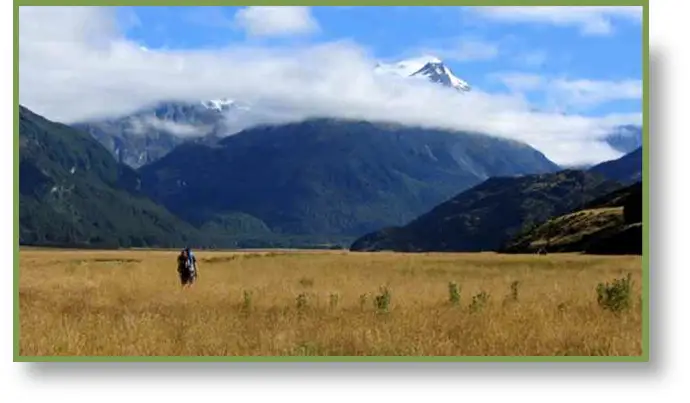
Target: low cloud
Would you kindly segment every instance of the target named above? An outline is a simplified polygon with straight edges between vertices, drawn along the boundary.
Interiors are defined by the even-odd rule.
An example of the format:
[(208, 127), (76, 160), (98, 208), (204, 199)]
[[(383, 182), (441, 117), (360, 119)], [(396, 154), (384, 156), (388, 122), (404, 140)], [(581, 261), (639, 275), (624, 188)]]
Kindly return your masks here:
[(213, 127), (204, 126), (198, 125), (199, 126), (178, 123), (160, 119), (154, 116), (149, 116), (140, 118), (129, 120), (130, 125), (129, 129), (132, 134), (138, 135), (142, 135), (148, 132), (152, 129), (169, 133), (181, 137), (200, 137), (209, 134), (213, 131)]
[(448, 129), (477, 131), (526, 142), (540, 150), (557, 163), (566, 164), (591, 163), (618, 157), (619, 153), (602, 143), (601, 139), (617, 124), (639, 123), (641, 114), (594, 117), (539, 113), (518, 94), (492, 94), (477, 90), (464, 94), (424, 81), (381, 76), (373, 73), (374, 59), (359, 45), (346, 41), (281, 49), (238, 46), (213, 50), (178, 51), (145, 49), (123, 37), (115, 25), (113, 11), (106, 8), (34, 8), (20, 7), (20, 103), (49, 118), (67, 123), (127, 114), (161, 100), (185, 99), (194, 101), (227, 97), (252, 105), (251, 112), (229, 116), (234, 131), (265, 120), (273, 122), (287, 122), (312, 117), (366, 119)]
[(251, 6), (239, 10), (236, 14), (234, 20), (237, 26), (245, 30), (248, 35), (253, 36), (261, 36), (265, 37), (272, 36), (302, 35), (316, 33), (319, 29), (319, 25), (312, 15), (309, 7), (295, 6)]

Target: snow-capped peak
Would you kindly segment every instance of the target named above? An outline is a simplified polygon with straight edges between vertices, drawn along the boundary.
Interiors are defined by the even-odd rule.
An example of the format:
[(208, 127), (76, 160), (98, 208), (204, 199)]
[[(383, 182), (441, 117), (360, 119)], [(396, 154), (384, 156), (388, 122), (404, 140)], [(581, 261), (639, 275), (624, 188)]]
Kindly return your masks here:
[(214, 109), (212, 110), (222, 111), (235, 104), (235, 101), (227, 98), (223, 98), (219, 99), (202, 101), (202, 105), (208, 109)]
[(413, 77), (418, 76), (422, 76), (426, 77), (433, 82), (436, 82), (456, 89), (460, 91), (469, 91), (470, 87), (467, 82), (455, 76), (453, 73), (442, 61), (438, 60), (439, 61), (431, 61), (427, 63), (420, 69), (411, 75)]
[(409, 77), (430, 62), (441, 62), (441, 60), (433, 56), (426, 56), (422, 57), (404, 60), (393, 63), (385, 63), (379, 62), (374, 69), (376, 73), (391, 74), (405, 77)]
[(410, 59), (391, 64), (383, 63), (378, 63), (374, 69), (377, 74), (390, 74), (405, 77), (424, 77), (434, 82), (463, 91), (469, 91), (471, 88), (467, 82), (455, 76), (451, 70), (444, 64), (442, 60), (434, 56), (426, 56), (418, 58)]

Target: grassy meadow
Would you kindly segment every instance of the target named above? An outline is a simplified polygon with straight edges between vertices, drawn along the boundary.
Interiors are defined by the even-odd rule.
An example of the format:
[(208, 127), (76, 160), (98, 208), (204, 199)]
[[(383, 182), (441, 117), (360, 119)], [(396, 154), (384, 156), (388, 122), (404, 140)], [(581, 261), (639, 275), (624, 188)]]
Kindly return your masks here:
[[(19, 296), (20, 318), (20, 356), (84, 355), (171, 356), (234, 356), (321, 355), (331, 356), (394, 355), (399, 356), (642, 355), (641, 257), (637, 256), (529, 255), (352, 253), (337, 251), (197, 252), (200, 276), (195, 287), (182, 291), (176, 272), (176, 251), (82, 251), (21, 249), (20, 256)], [(630, 275), (632, 279), (629, 308), (618, 312), (603, 309), (597, 302), (597, 284)]]

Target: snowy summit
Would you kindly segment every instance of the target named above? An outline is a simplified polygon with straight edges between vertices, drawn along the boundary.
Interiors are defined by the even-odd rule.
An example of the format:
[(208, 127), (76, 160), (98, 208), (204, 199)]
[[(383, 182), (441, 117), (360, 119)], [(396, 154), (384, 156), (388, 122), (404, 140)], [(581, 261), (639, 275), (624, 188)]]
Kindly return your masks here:
[(441, 84), (448, 87), (454, 88), (459, 91), (470, 91), (471, 88), (467, 82), (457, 77), (444, 63), (441, 59), (432, 56), (406, 60), (390, 64), (382, 63), (378, 63), (375, 68), (375, 72), (381, 74), (391, 74), (403, 77), (425, 78), (433, 82)]
[(219, 99), (204, 101), (202, 101), (202, 105), (208, 109), (214, 109), (212, 110), (222, 111), (226, 110), (236, 102), (227, 98), (223, 98)]

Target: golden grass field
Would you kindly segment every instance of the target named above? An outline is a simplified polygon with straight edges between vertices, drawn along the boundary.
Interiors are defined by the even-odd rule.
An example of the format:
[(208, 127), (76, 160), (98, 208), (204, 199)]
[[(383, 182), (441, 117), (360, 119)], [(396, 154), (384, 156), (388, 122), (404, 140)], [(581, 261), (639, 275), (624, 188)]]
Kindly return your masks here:
[[(181, 290), (176, 271), (176, 251), (81, 251), (22, 249), (20, 256), (19, 300), (20, 312), (20, 356), (80, 355), (175, 356), (325, 355), (330, 356), (385, 355), (409, 356), (642, 355), (641, 257), (611, 257), (572, 255), (416, 254), (287, 251), (275, 252), (197, 252), (200, 277), (193, 289)], [(596, 284), (622, 277), (633, 274), (632, 309), (617, 315), (597, 305)], [(388, 313), (377, 312), (373, 300), (383, 284), (392, 292)], [(482, 291), (491, 294), (487, 305), (481, 310), (470, 310), (472, 296)], [(449, 304), (449, 281), (455, 281), (461, 288), (460, 305)], [(519, 281), (517, 302), (509, 299), (511, 282)], [(250, 302), (245, 299), (244, 291), (251, 292)]]

